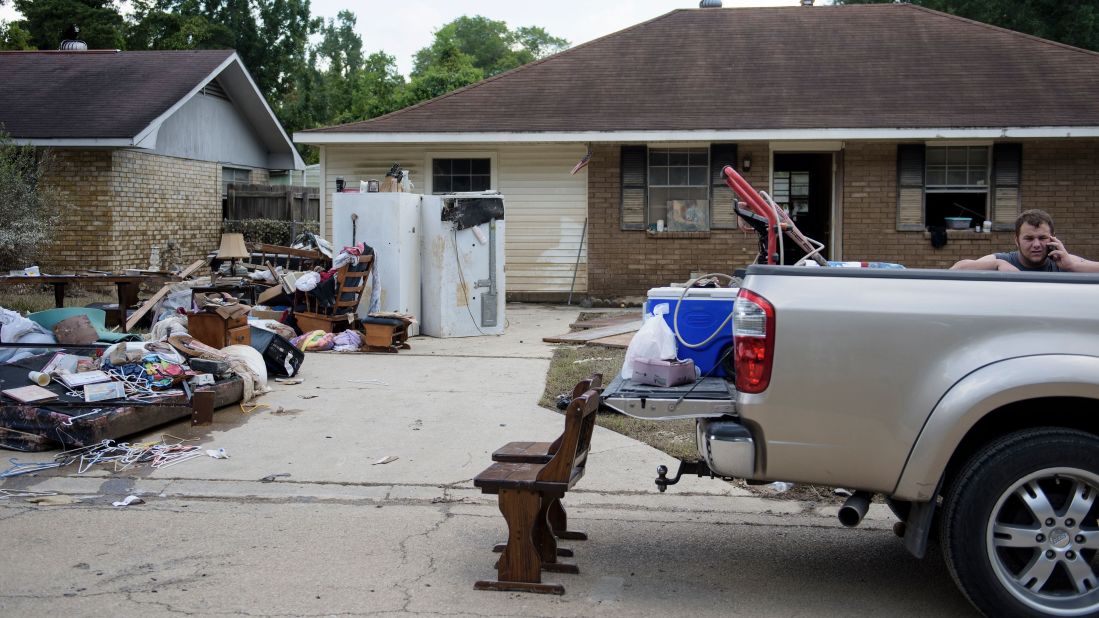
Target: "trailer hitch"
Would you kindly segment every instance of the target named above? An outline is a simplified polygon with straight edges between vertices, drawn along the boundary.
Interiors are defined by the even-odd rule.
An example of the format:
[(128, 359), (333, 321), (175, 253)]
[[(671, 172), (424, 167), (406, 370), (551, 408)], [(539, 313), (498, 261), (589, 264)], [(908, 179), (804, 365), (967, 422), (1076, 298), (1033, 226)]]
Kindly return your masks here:
[(678, 469), (674, 478), (670, 480), (667, 478), (668, 468), (663, 465), (657, 466), (657, 477), (654, 481), (661, 493), (665, 492), (668, 486), (678, 483), (681, 478), (685, 473), (690, 474), (696, 474), (698, 477), (707, 476), (714, 478), (714, 474), (709, 468), (707, 464), (702, 461), (681, 461)]

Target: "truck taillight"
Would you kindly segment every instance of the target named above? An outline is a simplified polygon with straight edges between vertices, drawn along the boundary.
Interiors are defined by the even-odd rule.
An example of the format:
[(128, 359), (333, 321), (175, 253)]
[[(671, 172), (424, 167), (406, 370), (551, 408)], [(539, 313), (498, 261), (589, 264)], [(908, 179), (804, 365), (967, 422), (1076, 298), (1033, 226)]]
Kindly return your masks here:
[(734, 304), (734, 317), (733, 321), (735, 382), (738, 391), (748, 393), (761, 393), (768, 387), (772, 369), (774, 346), (775, 318), (774, 309), (770, 302), (749, 290), (742, 288)]

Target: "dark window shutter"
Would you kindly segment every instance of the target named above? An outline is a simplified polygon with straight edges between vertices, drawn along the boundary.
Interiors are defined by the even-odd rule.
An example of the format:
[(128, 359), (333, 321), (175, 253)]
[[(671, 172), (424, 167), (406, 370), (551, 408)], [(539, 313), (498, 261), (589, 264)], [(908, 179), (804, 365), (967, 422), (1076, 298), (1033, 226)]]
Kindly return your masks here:
[(1020, 211), (1021, 197), (1020, 199), (1022, 144), (1017, 143), (1002, 143), (993, 145), (993, 155), (991, 207), (991, 219), (996, 229), (1014, 229), (1014, 223)]
[(897, 229), (901, 231), (912, 231), (925, 229), (924, 209), (924, 191), (925, 147), (921, 144), (899, 144), (898, 149), (897, 162), (898, 176), (898, 200)]
[(647, 194), (647, 146), (621, 146), (621, 230), (644, 230), (646, 226)]
[(737, 167), (737, 144), (710, 144), (710, 191), (711, 225), (712, 229), (729, 229), (737, 227), (737, 222), (733, 207), (734, 192), (726, 185), (722, 171), (725, 166)]

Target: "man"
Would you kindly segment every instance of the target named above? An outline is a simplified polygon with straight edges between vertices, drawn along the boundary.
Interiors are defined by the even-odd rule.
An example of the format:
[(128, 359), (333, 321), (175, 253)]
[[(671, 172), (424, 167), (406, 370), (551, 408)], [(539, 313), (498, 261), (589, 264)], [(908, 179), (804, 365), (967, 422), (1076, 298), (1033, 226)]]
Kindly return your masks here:
[(1015, 235), (1016, 251), (991, 254), (975, 260), (960, 260), (952, 266), (951, 270), (1038, 271), (1043, 272), (1099, 272), (1099, 262), (1091, 261), (1069, 253), (1062, 242), (1053, 236), (1054, 226), (1051, 216), (1043, 210), (1032, 209), (1022, 212), (1017, 218), (1015, 224)]

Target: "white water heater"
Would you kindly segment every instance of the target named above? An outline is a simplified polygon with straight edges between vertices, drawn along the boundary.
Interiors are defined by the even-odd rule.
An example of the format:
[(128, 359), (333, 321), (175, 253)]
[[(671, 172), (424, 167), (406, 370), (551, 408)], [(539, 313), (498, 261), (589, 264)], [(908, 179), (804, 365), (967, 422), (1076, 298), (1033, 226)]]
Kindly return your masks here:
[[(375, 251), (375, 267), (379, 289), (379, 310), (413, 314), (419, 321), (421, 313), (421, 268), (420, 251), (421, 201), (433, 197), (410, 193), (388, 192), (387, 193), (333, 193), (332, 214), (332, 235), (334, 251), (363, 241)], [(367, 287), (357, 315), (364, 318), (369, 311), (371, 288)], [(409, 329), (409, 336), (415, 336), (419, 331), (419, 324), (413, 323)]]
[(436, 337), (458, 337), (503, 334), (505, 326), (505, 242), (504, 197), (497, 192), (476, 192), (424, 197), (421, 207), (421, 300), (422, 306), (421, 333)]

